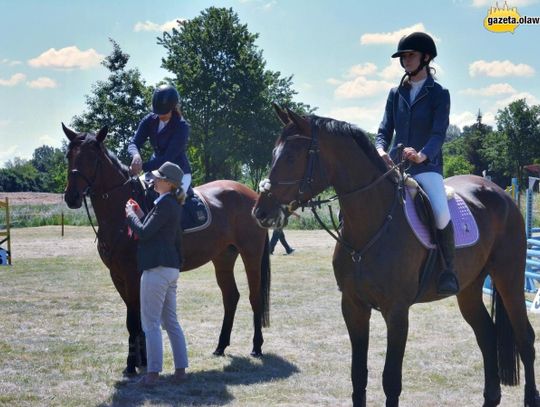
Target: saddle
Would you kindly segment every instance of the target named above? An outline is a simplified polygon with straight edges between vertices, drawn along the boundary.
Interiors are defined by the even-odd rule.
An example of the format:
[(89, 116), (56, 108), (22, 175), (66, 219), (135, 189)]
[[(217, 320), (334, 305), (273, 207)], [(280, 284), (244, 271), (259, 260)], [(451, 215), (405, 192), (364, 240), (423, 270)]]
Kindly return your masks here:
[[(182, 227), (184, 234), (196, 232), (205, 229), (211, 224), (212, 220), (211, 212), (207, 202), (202, 195), (192, 188), (190, 187), (186, 195), (186, 199), (183, 206)], [(141, 180), (144, 192), (144, 212), (147, 213), (153, 208), (155, 199), (160, 195), (154, 190), (153, 185), (143, 180)]]
[[(404, 211), (408, 222), (416, 237), (424, 247), (428, 249), (428, 254), (419, 275), (418, 288), (414, 303), (424, 294), (436, 268), (443, 265), (441, 249), (437, 248), (436, 229), (433, 212), (429, 198), (418, 183), (410, 177), (405, 179), (404, 204)], [(472, 246), (479, 241), (479, 231), (474, 217), (465, 202), (451, 187), (445, 186), (447, 195), (451, 218), (454, 230), (454, 242), (456, 248)]]
[[(409, 177), (406, 182), (404, 202), (404, 208), (407, 220), (417, 239), (421, 242), (423, 246), (429, 249), (434, 249), (436, 245), (435, 223), (430, 201), (427, 195), (416, 181)], [(451, 218), (454, 228), (455, 244), (456, 248), (468, 247), (477, 243), (479, 239), (479, 231), (475, 220), (470, 210), (463, 199), (450, 187), (446, 186), (447, 195)]]

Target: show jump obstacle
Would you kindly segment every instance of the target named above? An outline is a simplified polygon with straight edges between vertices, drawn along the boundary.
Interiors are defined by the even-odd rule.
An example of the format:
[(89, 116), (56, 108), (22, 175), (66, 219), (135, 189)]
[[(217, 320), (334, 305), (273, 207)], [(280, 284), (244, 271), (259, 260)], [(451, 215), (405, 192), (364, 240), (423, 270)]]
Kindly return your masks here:
[[(0, 200), (0, 210), (5, 210), (5, 229), (0, 230), (0, 265), (12, 265), (11, 249), (10, 228), (10, 224), (9, 201), (7, 196), (4, 201)], [(2, 247), (6, 243), (7, 248)]]

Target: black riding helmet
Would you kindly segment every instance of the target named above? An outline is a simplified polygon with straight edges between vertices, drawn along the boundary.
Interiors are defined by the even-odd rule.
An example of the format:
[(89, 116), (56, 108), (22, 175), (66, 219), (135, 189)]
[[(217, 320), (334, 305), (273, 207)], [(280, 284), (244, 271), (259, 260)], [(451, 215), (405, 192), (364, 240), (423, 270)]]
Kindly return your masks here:
[(167, 84), (160, 86), (156, 88), (153, 94), (152, 103), (153, 112), (158, 115), (164, 115), (172, 111), (179, 102), (179, 96), (178, 92), (174, 86)]
[(392, 55), (392, 58), (401, 57), (402, 54), (406, 52), (418, 51), (424, 54), (429, 54), (431, 59), (435, 58), (437, 55), (437, 50), (434, 41), (431, 36), (425, 33), (421, 32), (414, 32), (401, 38), (398, 44), (397, 52)]
[[(397, 51), (392, 56), (393, 59), (399, 57), (401, 66), (404, 67), (401, 57), (404, 53), (417, 51), (421, 53), (421, 61), (419, 67), (412, 72), (406, 72), (401, 81), (400, 84), (402, 84), (406, 76), (410, 77), (415, 75), (428, 65), (431, 60), (437, 56), (437, 51), (433, 38), (427, 34), (422, 32), (414, 32), (401, 38), (398, 44)], [(425, 61), (426, 54), (429, 54), (429, 60)]]

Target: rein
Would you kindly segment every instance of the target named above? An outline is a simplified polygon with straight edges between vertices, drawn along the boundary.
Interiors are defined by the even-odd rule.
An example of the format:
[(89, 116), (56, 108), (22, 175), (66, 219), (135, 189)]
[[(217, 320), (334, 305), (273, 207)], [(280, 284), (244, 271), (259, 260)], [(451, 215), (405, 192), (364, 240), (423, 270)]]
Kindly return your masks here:
[[(399, 163), (394, 165), (387, 171), (378, 177), (372, 182), (356, 189), (342, 194), (337, 194), (328, 199), (324, 200), (312, 198), (303, 203), (301, 197), (305, 192), (307, 186), (311, 191), (314, 180), (313, 176), (315, 165), (319, 165), (321, 175), (325, 174), (319, 156), (320, 151), (318, 137), (318, 127), (312, 122), (311, 129), (312, 136), (296, 135), (287, 137), (287, 141), (293, 139), (305, 139), (310, 141), (310, 145), (308, 151), (308, 159), (305, 172), (303, 178), (299, 180), (279, 181), (274, 184), (279, 185), (290, 185), (299, 184), (299, 187), (296, 200), (290, 202), (286, 207), (287, 211), (291, 213), (298, 208), (310, 207), (311, 211), (319, 224), (331, 237), (347, 249), (354, 263), (359, 263), (364, 255), (375, 243), (383, 234), (392, 220), (394, 211), (400, 197), (403, 193), (403, 175), (407, 161), (402, 159)], [(341, 199), (370, 190), (379, 184), (390, 175), (396, 175), (396, 169), (398, 177), (397, 181), (391, 180), (395, 186), (394, 198), (390, 209), (382, 225), (364, 247), (360, 249), (356, 248), (344, 239), (334, 219), (330, 205), (329, 206), (330, 217), (333, 225), (334, 231), (330, 230), (322, 220), (317, 212), (317, 208), (326, 203), (330, 203), (337, 199)], [(402, 157), (403, 145), (398, 145), (398, 157)]]

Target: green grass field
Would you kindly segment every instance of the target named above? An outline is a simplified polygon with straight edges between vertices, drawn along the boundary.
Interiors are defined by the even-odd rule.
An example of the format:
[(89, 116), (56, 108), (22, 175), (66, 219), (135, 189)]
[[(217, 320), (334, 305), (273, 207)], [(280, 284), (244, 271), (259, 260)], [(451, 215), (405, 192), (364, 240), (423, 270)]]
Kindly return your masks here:
[[(331, 268), (332, 240), (322, 231), (287, 231), (287, 238), (296, 251), (292, 256), (283, 256), (283, 249), (278, 247), (272, 259), (272, 286), (271, 327), (264, 330), (263, 359), (251, 359), (252, 316), (249, 306), (246, 278), (241, 265), (237, 265), (236, 274), (241, 296), (231, 342), (225, 357), (213, 357), (222, 318), (221, 296), (210, 265), (181, 275), (180, 279), (178, 312), (188, 343), (190, 361), (189, 382), (174, 386), (167, 381), (173, 365), (170, 350), (166, 341), (163, 384), (152, 390), (140, 390), (121, 377), (127, 353), (127, 333), (124, 325), (125, 308), (97, 254), (92, 230), (88, 227), (69, 227), (62, 239), (59, 227), (13, 229), (13, 267), (0, 267), (0, 355), (0, 406), (309, 406), (351, 406), (350, 343), (340, 311), (340, 297)], [(482, 404), (483, 377), (481, 357), (472, 332), (460, 316), (454, 298), (435, 303), (416, 305), (411, 308), (409, 338), (404, 363), (403, 391), (401, 401), (403, 406), (477, 406)], [(368, 406), (385, 405), (381, 379), (386, 343), (386, 329), (380, 314), (374, 311), (371, 326), (369, 364)], [(502, 406), (522, 406), (523, 386), (503, 388)], [(540, 315), (529, 315), (538, 337), (540, 331)]]

